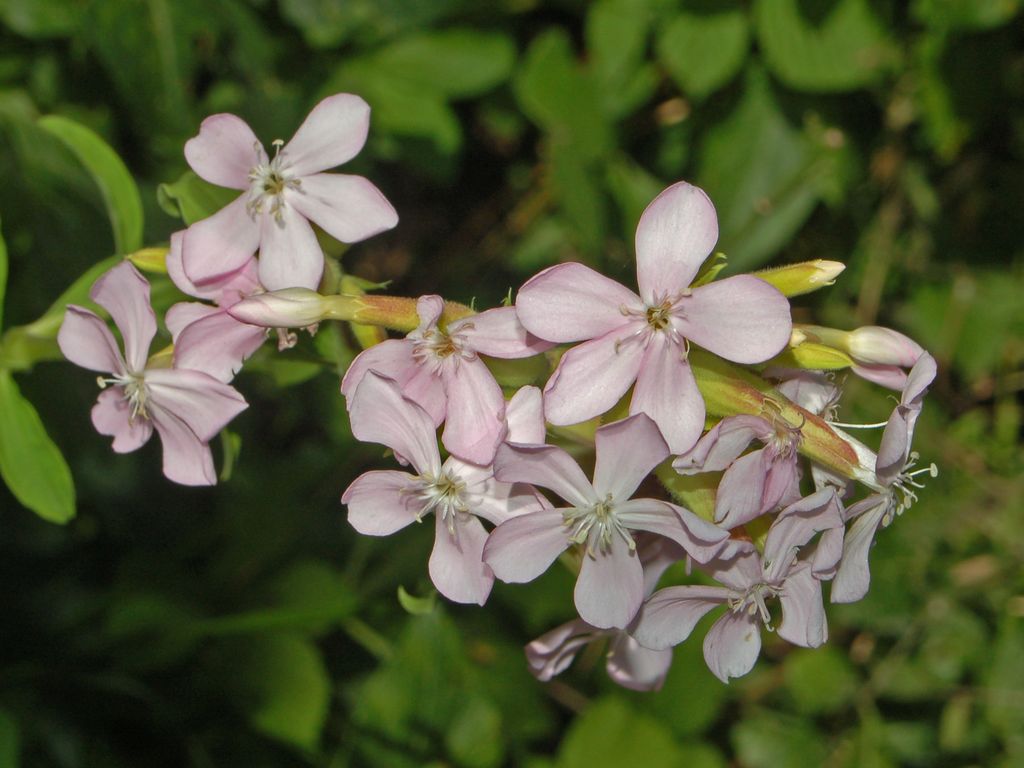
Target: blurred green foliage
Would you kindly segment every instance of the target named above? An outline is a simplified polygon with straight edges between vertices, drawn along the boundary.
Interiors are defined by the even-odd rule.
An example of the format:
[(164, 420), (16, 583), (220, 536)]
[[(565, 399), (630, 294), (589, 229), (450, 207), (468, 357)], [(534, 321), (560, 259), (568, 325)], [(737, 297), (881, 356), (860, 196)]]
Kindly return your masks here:
[[(1024, 763), (1024, 489), (1021, 433), (1024, 374), (1024, 28), (1018, 0), (500, 0), (0, 0), (0, 212), (6, 249), (0, 247), (0, 472), (0, 570), (6, 602), (0, 639), (0, 766), (121, 766), (588, 766), (1015, 766)], [(838, 284), (794, 311), (843, 328), (880, 322), (909, 332), (938, 357), (941, 370), (917, 432), (921, 451), (942, 469), (910, 512), (881, 534), (872, 559), (873, 587), (862, 604), (829, 607), (830, 645), (816, 651), (794, 649), (770, 636), (755, 672), (725, 688), (706, 672), (697, 638), (680, 647), (664, 690), (652, 695), (619, 690), (605, 678), (599, 650), (584, 653), (572, 670), (548, 685), (532, 681), (520, 645), (572, 614), (571, 580), (555, 572), (524, 588), (499, 585), (483, 611), (434, 601), (425, 569), (430, 540), (418, 526), (385, 540), (356, 539), (337, 500), (342, 489), (381, 452), (351, 439), (335, 379), (357, 348), (336, 328), (284, 357), (257, 357), (238, 383), (252, 404), (225, 442), (231, 481), (211, 491), (174, 487), (160, 476), (158, 446), (116, 457), (87, 421), (95, 390), (90, 377), (58, 361), (54, 338), (65, 302), (82, 302), (104, 259), (166, 238), (225, 199), (187, 171), (181, 147), (205, 115), (226, 110), (242, 115), (263, 139), (287, 138), (318, 98), (341, 89), (362, 94), (374, 108), (369, 146), (346, 170), (371, 176), (400, 210), (399, 228), (344, 252), (345, 269), (408, 296), (432, 291), (488, 307), (543, 265), (576, 258), (629, 281), (634, 226), (645, 205), (667, 184), (683, 177), (705, 186), (718, 210), (729, 271), (822, 257), (849, 264)], [(886, 396), (850, 379), (848, 419), (879, 420), (892, 408)], [(177, 299), (166, 279), (155, 278), (154, 299), (163, 309)]]

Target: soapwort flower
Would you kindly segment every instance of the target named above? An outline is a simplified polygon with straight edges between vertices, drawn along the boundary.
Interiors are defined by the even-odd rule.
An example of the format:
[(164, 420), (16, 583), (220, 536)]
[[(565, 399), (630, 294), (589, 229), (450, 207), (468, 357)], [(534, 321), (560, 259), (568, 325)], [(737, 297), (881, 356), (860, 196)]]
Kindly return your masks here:
[(183, 243), (184, 271), (194, 283), (203, 284), (239, 270), (258, 249), (259, 253), (259, 280), (269, 290), (291, 287), (317, 288), (323, 272), (323, 255), (310, 221), (318, 225), (330, 235), (345, 243), (358, 242), (397, 225), (397, 213), (376, 186), (362, 176), (321, 173), (354, 158), (364, 146), (368, 130), (370, 108), (362, 98), (351, 94), (335, 94), (317, 104), (289, 142), (274, 141), (274, 156), (269, 158), (250, 127), (238, 116), (224, 113), (205, 118), (197, 135), (185, 144), (185, 157), (198, 176), (216, 185), (240, 190), (244, 193), (219, 212), (188, 227)]
[(646, 413), (655, 421), (673, 453), (681, 453), (693, 447), (704, 427), (705, 406), (688, 361), (689, 343), (694, 343), (729, 361), (758, 364), (778, 353), (789, 340), (792, 326), (788, 300), (775, 288), (753, 276), (741, 275), (695, 287), (691, 284), (718, 239), (717, 213), (701, 189), (681, 181), (662, 192), (644, 211), (635, 234), (639, 294), (579, 263), (558, 264), (536, 275), (520, 289), (515, 304), (525, 329), (540, 338), (557, 343), (584, 341), (566, 352), (545, 388), (546, 415), (551, 424), (564, 425), (578, 423), (610, 410), (635, 382), (629, 414)]
[(125, 347), (123, 356), (107, 324), (89, 309), (69, 304), (57, 340), (64, 357), (83, 368), (110, 374), (97, 380), (103, 390), (92, 412), (92, 422), (100, 434), (114, 437), (113, 448), (118, 453), (132, 452), (147, 442), (155, 428), (163, 445), (163, 472), (170, 480), (187, 485), (211, 485), (217, 483), (208, 442), (247, 405), (241, 395), (230, 386), (201, 371), (178, 368), (152, 367), (147, 361), (148, 350), (157, 330), (156, 317), (149, 303), (149, 284), (130, 263), (124, 261), (99, 278), (90, 290), (90, 298), (110, 313), (121, 334)]

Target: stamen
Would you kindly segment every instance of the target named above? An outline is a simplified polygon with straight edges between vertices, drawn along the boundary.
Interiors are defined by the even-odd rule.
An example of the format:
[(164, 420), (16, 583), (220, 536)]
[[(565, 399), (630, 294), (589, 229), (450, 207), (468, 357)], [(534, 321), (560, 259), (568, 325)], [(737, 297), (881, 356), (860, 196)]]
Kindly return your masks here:
[(607, 555), (610, 551), (616, 534), (625, 542), (630, 552), (636, 551), (636, 544), (630, 532), (617, 518), (612, 501), (612, 497), (609, 493), (605, 499), (589, 507), (574, 508), (563, 513), (564, 525), (570, 529), (569, 540), (580, 545), (586, 544), (586, 555), (594, 559), (597, 551)]

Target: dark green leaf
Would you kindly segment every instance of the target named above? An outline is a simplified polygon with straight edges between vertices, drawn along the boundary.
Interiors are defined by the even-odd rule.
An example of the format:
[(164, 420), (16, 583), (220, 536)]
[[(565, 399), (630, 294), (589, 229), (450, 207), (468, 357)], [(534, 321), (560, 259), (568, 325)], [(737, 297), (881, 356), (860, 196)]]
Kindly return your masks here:
[(18, 768), (20, 764), (19, 730), (16, 722), (6, 711), (0, 710), (0, 766), (7, 768)]
[(750, 768), (801, 768), (826, 764), (827, 749), (820, 733), (807, 721), (768, 711), (759, 711), (745, 717), (732, 728), (731, 739), (741, 764)]
[(620, 768), (624, 766), (642, 765), (646, 768), (674, 768), (685, 764), (684, 755), (667, 730), (660, 723), (646, 715), (634, 713), (620, 698), (608, 697), (594, 703), (573, 723), (560, 746), (557, 764), (558, 768)]
[(683, 92), (700, 101), (730, 81), (740, 70), (749, 50), (748, 21), (743, 7), (736, 1), (709, 4), (688, 3), (685, 10), (670, 21), (660, 32), (657, 42), (657, 56)]
[(21, 36), (36, 39), (58, 38), (70, 36), (80, 27), (84, 15), (85, 5), (81, 0), (0, 0), (0, 16), (6, 26)]
[(5, 241), (2, 234), (2, 230), (0, 230), (0, 331), (2, 331), (3, 325), (3, 317), (4, 301), (7, 282), (8, 270), (8, 255)]
[(837, 712), (851, 703), (858, 690), (859, 681), (847, 657), (830, 645), (821, 648), (796, 650), (787, 657), (784, 666), (784, 677), (787, 689), (797, 704), (800, 711), (813, 714)]
[(161, 208), (169, 214), (181, 218), (188, 225), (212, 215), (239, 196), (239, 191), (213, 185), (197, 176), (193, 171), (188, 170), (176, 182), (160, 184), (157, 190), (157, 198)]
[(657, 86), (658, 78), (654, 68), (646, 61), (647, 40), (654, 15), (651, 0), (600, 0), (589, 7), (586, 20), (585, 37), (589, 67), (598, 85), (605, 110), (612, 118), (624, 117), (650, 98)]
[(65, 523), (75, 516), (75, 491), (70, 471), (60, 451), (47, 434), (35, 409), (22, 395), (9, 372), (0, 369), (0, 473), (14, 495), (22, 504), (50, 522)]
[(106, 207), (113, 231), (116, 252), (122, 255), (140, 248), (142, 244), (143, 214), (140, 195), (134, 180), (123, 162), (109, 145), (90, 129), (70, 119), (55, 115), (40, 118), (39, 125), (62, 141), (87, 169), (99, 188)]

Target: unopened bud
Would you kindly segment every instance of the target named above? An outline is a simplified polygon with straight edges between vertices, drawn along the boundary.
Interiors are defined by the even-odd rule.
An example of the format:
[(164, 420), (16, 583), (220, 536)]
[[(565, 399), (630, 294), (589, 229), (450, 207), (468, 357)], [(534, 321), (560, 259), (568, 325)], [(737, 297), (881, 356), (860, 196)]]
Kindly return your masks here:
[(782, 367), (824, 371), (846, 369), (855, 363), (848, 354), (842, 351), (826, 345), (807, 341), (806, 341), (785, 350), (770, 361), (770, 365)]
[(819, 259), (800, 263), (762, 270), (752, 274), (778, 289), (783, 295), (790, 297), (805, 294), (833, 284), (838, 276), (846, 267), (841, 262)]
[(237, 320), (248, 324), (273, 328), (299, 328), (311, 326), (327, 319), (351, 320), (357, 308), (355, 296), (323, 296), (309, 289), (296, 287), (252, 295), (228, 308), (228, 313)]
[(858, 362), (875, 365), (894, 365), (906, 368), (912, 367), (924, 350), (919, 344), (903, 334), (887, 328), (876, 326), (868, 326), (853, 330), (846, 337), (846, 351)]
[(130, 254), (126, 257), (130, 262), (140, 270), (144, 272), (158, 274), (167, 274), (166, 260), (169, 248), (163, 247), (150, 247), (138, 250)]

